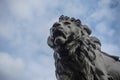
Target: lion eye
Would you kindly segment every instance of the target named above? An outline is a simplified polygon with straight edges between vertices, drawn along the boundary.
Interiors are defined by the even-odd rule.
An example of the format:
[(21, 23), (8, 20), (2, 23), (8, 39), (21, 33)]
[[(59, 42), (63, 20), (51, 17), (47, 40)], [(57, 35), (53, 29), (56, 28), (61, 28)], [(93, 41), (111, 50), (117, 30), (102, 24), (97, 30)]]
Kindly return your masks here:
[(64, 25), (69, 25), (71, 23), (67, 22), (64, 22)]

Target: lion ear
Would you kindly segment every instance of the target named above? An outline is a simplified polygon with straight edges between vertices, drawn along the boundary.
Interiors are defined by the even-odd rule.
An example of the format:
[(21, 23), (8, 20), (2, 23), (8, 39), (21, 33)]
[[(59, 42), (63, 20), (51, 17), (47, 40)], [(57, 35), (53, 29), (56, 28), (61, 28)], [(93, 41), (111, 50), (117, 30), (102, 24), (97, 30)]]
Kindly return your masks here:
[(90, 35), (92, 32), (90, 28), (86, 25), (83, 25), (83, 29), (87, 31), (86, 32)]
[(54, 48), (53, 39), (49, 36), (47, 40), (47, 44), (52, 48)]

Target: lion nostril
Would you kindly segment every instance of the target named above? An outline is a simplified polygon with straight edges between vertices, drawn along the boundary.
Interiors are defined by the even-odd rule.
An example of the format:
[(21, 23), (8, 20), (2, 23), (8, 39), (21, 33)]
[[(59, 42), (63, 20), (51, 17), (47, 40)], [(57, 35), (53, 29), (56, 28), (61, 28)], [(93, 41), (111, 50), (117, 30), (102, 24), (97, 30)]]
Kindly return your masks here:
[(53, 27), (57, 27), (61, 25), (61, 24), (57, 22), (55, 23), (54, 23)]

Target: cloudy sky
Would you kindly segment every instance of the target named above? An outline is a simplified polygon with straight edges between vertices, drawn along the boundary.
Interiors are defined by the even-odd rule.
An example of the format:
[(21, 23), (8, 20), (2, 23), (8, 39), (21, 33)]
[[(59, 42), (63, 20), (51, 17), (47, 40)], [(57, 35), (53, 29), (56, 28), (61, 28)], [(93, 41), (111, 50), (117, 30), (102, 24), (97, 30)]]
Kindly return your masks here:
[(49, 30), (53, 23), (58, 20), (58, 17), (63, 14), (64, 15), (81, 19), (82, 23), (88, 25), (92, 30), (92, 35), (96, 36), (101, 40), (102, 46), (102, 50), (110, 54), (120, 56), (120, 4), (120, 0), (0, 0), (0, 80), (56, 80), (54, 70), (55, 70), (54, 65), (53, 54), (53, 50), (48, 47), (47, 44), (47, 38), (49, 35)]

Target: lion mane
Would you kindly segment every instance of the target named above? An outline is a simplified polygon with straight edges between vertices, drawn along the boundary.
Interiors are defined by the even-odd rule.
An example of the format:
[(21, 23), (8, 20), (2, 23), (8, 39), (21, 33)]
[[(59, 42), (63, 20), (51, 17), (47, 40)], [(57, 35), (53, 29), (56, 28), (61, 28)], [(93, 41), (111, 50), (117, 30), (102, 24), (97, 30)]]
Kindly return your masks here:
[(48, 44), (52, 49), (53, 47), (54, 53), (55, 64), (56, 72), (55, 70), (57, 80), (114, 80), (112, 79), (116, 80), (118, 79), (114, 79), (110, 72), (111, 72), (110, 69), (106, 69), (106, 66), (111, 66), (108, 64), (109, 65), (104, 65), (108, 62), (103, 62), (107, 59), (111, 61), (111, 63), (118, 61), (118, 57), (109, 55), (106, 53), (101, 51), (101, 44), (99, 39), (93, 36), (91, 36), (89, 35), (93, 32), (85, 25), (82, 25), (81, 21), (78, 19), (72, 18), (65, 16), (61, 15), (63, 16), (60, 16), (59, 21), (54, 24), (53, 26), (50, 30), (50, 35), (48, 38)]

